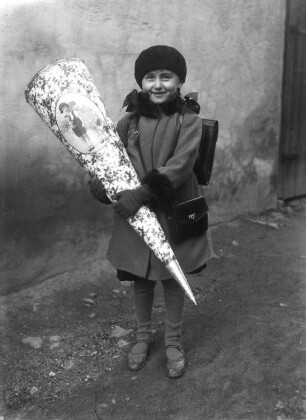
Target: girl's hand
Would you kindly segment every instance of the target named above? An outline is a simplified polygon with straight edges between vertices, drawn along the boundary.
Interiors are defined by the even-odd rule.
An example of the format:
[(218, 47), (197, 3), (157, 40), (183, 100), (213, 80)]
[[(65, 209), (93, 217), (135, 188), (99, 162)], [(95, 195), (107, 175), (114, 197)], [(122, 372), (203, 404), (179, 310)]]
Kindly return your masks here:
[(116, 195), (116, 201), (113, 206), (120, 216), (124, 218), (128, 218), (137, 212), (140, 207), (150, 199), (150, 192), (148, 186), (142, 186), (138, 188), (131, 190), (124, 190), (120, 192)]
[(107, 196), (106, 191), (102, 182), (97, 177), (93, 177), (88, 183), (90, 188), (90, 191), (94, 198), (98, 200), (102, 203), (106, 204), (110, 204), (111, 202)]

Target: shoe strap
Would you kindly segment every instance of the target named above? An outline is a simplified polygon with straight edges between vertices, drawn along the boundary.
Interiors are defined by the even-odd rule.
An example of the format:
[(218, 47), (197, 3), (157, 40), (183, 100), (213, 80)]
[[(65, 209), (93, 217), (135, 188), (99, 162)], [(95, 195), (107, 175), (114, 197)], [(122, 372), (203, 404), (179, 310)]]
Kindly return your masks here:
[(134, 344), (141, 343), (145, 343), (149, 345), (150, 345), (151, 341), (143, 340), (135, 340), (133, 344), (136, 345)]
[(168, 348), (172, 348), (176, 349), (180, 351), (184, 354), (184, 351), (182, 345), (181, 345), (169, 344), (171, 345), (167, 345), (165, 348), (166, 351)]

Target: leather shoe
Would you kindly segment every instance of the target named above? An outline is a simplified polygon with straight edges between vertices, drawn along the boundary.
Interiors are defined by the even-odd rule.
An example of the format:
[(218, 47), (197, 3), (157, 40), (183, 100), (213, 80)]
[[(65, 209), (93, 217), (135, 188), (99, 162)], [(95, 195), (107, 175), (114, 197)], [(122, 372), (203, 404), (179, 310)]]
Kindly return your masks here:
[(185, 355), (182, 346), (178, 345), (170, 345), (166, 347), (167, 369), (167, 375), (171, 378), (177, 378), (181, 376), (185, 373)]
[(134, 371), (140, 370), (141, 369), (145, 366), (147, 362), (147, 358), (149, 350), (150, 344), (146, 342), (142, 341), (135, 343), (130, 352), (128, 355), (128, 366), (129, 370)]

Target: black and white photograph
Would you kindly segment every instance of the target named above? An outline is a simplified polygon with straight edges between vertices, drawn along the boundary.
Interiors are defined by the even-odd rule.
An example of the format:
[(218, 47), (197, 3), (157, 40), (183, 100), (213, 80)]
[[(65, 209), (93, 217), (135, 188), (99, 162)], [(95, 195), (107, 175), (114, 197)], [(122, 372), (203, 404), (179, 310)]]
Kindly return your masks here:
[(306, 420), (306, 0), (27, 0), (1, 0), (0, 5), (0, 119), (0, 420)]

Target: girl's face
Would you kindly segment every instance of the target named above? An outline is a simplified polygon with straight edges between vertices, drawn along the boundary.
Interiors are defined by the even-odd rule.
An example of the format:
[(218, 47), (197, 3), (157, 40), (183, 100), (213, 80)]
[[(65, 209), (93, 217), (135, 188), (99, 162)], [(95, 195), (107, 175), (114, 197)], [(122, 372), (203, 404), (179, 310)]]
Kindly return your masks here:
[(142, 81), (142, 88), (143, 92), (148, 93), (150, 101), (156, 104), (162, 104), (170, 101), (175, 98), (178, 90), (183, 84), (175, 73), (169, 70), (163, 69), (159, 69), (157, 70), (151, 71), (145, 75)]

